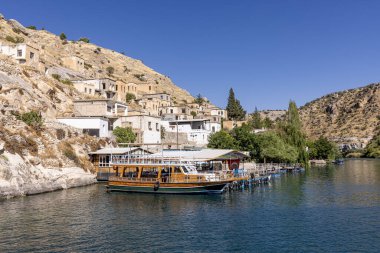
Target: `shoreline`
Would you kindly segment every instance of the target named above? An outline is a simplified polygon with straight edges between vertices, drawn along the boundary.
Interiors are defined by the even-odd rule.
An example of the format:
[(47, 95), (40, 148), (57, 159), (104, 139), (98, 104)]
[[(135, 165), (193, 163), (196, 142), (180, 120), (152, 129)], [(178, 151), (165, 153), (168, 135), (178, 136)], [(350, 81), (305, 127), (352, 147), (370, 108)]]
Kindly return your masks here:
[(84, 186), (93, 184), (97, 182), (96, 175), (79, 167), (49, 168), (45, 168), (40, 164), (34, 165), (26, 161), (18, 155), (13, 155), (7, 152), (8, 161), (0, 160), (0, 199), (7, 199), (15, 197), (33, 195), (55, 191)]

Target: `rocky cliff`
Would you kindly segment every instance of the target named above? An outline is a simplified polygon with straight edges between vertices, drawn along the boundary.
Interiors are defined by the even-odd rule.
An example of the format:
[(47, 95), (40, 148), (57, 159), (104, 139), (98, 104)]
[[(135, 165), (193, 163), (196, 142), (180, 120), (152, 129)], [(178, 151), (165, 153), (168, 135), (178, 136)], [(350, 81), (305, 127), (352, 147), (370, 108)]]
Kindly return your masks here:
[[(59, 116), (67, 116), (73, 114), (73, 99), (87, 98), (76, 91), (67, 79), (96, 78), (108, 77), (117, 80), (134, 83), (138, 85), (151, 85), (155, 87), (155, 91), (169, 93), (177, 103), (188, 101), (193, 101), (193, 97), (186, 91), (173, 84), (169, 77), (161, 74), (146, 66), (139, 60), (133, 59), (120, 53), (90, 43), (75, 41), (63, 40), (59, 37), (45, 30), (36, 30), (25, 28), (15, 20), (6, 20), (0, 14), (0, 44), (13, 45), (20, 43), (26, 43), (37, 49), (39, 53), (39, 64), (19, 64), (14, 58), (0, 54), (0, 197), (7, 197), (37, 193), (87, 184), (95, 182), (93, 167), (88, 160), (88, 152), (109, 145), (113, 145), (112, 141), (91, 137), (83, 134), (77, 130), (58, 123), (54, 120)], [(78, 72), (65, 68), (62, 59), (69, 56), (77, 56), (85, 60), (84, 71)], [(22, 120), (22, 115), (32, 111), (38, 112), (43, 120), (42, 126), (38, 128), (33, 127)], [(57, 74), (62, 78), (52, 78), (52, 74)]]
[(306, 104), (300, 108), (300, 114), (303, 124), (304, 129), (309, 137), (316, 138), (320, 136), (324, 136), (341, 144), (348, 144), (359, 148), (367, 144), (370, 139), (374, 136), (376, 129), (380, 127), (380, 84), (378, 83), (359, 88), (347, 90), (330, 94), (317, 99)]

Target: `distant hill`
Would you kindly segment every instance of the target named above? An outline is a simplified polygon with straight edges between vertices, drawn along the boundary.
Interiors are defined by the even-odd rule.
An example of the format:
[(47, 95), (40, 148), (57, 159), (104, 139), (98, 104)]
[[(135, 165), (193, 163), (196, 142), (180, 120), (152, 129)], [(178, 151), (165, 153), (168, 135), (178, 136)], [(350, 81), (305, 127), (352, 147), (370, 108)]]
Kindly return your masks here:
[(303, 127), (305, 131), (310, 138), (316, 138), (323, 136), (342, 144), (351, 143), (357, 147), (367, 143), (374, 135), (377, 130), (380, 126), (380, 83), (353, 89), (332, 93), (312, 101), (300, 107), (300, 115), (303, 123)]

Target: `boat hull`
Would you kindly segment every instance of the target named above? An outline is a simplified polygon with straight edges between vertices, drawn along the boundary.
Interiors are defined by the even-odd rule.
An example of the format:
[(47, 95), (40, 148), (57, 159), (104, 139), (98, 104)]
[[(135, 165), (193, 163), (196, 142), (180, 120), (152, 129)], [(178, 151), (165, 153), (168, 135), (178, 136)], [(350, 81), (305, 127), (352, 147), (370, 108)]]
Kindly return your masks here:
[(109, 182), (107, 187), (108, 191), (123, 192), (147, 193), (156, 194), (188, 194), (192, 195), (209, 194), (223, 194), (225, 186), (230, 182), (215, 182), (195, 184), (193, 183), (162, 183), (158, 185), (155, 183), (146, 183), (142, 184), (131, 182), (132, 183), (124, 182)]

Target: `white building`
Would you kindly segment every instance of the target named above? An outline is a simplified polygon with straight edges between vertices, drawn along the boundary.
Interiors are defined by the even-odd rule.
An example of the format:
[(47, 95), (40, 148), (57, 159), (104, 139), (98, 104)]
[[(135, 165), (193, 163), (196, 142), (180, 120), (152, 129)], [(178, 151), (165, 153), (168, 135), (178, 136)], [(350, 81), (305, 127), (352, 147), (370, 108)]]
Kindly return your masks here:
[(211, 133), (212, 133), (211, 128), (210, 121), (207, 119), (193, 119), (189, 120), (182, 120), (166, 121), (162, 121), (161, 123), (167, 132), (171, 132), (186, 133), (188, 138), (188, 141), (193, 143), (197, 146), (204, 146), (208, 144), (208, 139)]
[(137, 136), (136, 143), (146, 143), (155, 144), (153, 143), (161, 144), (161, 122), (160, 117), (151, 116), (145, 115), (132, 115), (130, 116), (123, 116), (118, 119), (113, 123), (114, 127), (131, 127), (133, 131)]
[(14, 45), (0, 44), (0, 53), (6, 55), (10, 56), (17, 60), (20, 64), (26, 63), (27, 64), (33, 64), (33, 63), (37, 64), (39, 61), (39, 50), (36, 48), (28, 44), (22, 43), (21, 43)]
[(227, 119), (227, 110), (222, 109), (217, 107), (212, 107), (214, 108), (210, 108), (210, 115), (213, 116), (219, 116), (224, 119)]
[(66, 118), (60, 117), (62, 118), (57, 118), (57, 121), (75, 128), (82, 129), (84, 134), (85, 133), (86, 133), (93, 136), (102, 137), (110, 137), (109, 133), (112, 129), (109, 128), (109, 122), (107, 118), (99, 117), (76, 117)]
[(108, 99), (112, 99), (116, 98), (116, 81), (108, 78), (102, 78), (100, 79), (95, 79), (77, 80), (72, 82), (75, 88), (80, 92), (86, 94), (95, 96), (95, 95)]

